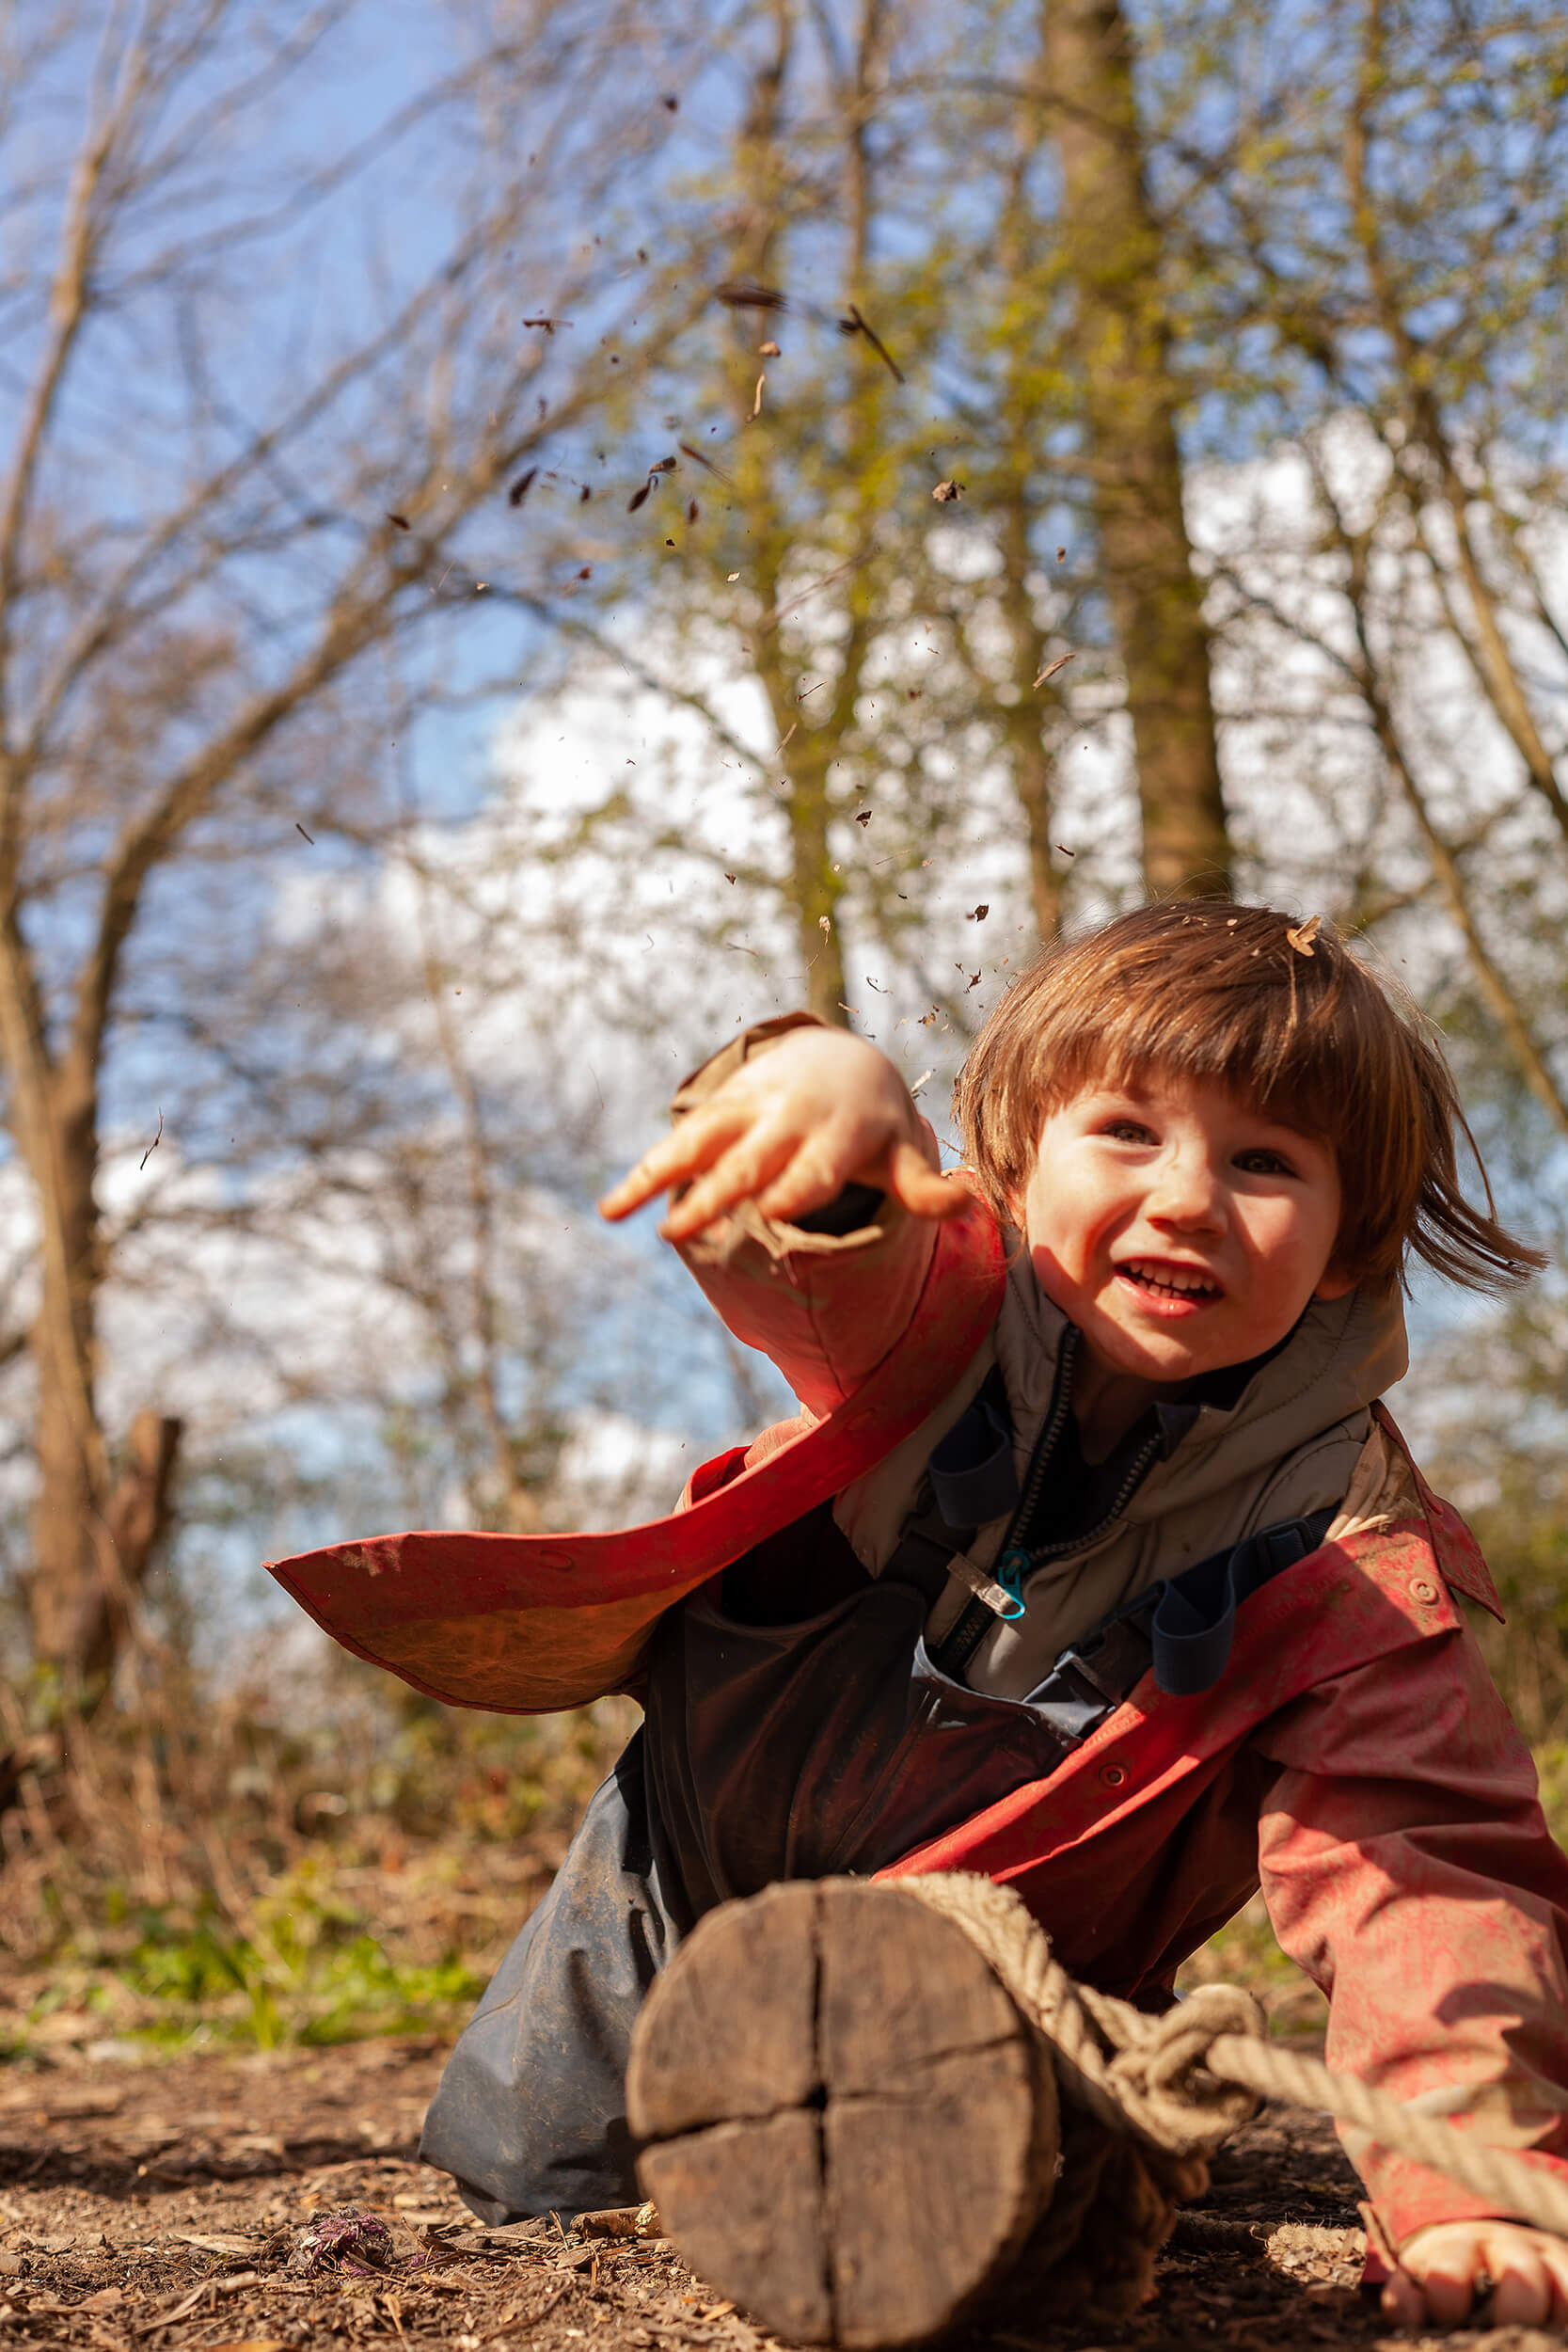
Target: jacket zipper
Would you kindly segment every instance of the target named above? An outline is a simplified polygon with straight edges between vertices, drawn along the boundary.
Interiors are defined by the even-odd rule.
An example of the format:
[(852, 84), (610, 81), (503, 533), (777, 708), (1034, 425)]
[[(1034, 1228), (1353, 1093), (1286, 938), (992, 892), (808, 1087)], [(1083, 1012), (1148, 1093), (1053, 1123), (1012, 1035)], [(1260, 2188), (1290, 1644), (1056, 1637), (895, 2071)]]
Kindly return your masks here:
[(1006, 1593), (1011, 1606), (1003, 1613), (1011, 1621), (1023, 1614), (1022, 1582), (1025, 1576), (1049, 1560), (1089, 1547), (1110, 1529), (1123, 1512), (1159, 1454), (1162, 1439), (1157, 1431), (1135, 1455), (1109, 1508), (1094, 1527), (1065, 1541), (1030, 1548), (1020, 1541), (1034, 1513), (1070, 1405), (1072, 1373), (1079, 1334), (1076, 1327), (1069, 1325), (1064, 1332), (1052, 1406), (1032, 1455), (1024, 1488), (992, 1574), (994, 1581)]

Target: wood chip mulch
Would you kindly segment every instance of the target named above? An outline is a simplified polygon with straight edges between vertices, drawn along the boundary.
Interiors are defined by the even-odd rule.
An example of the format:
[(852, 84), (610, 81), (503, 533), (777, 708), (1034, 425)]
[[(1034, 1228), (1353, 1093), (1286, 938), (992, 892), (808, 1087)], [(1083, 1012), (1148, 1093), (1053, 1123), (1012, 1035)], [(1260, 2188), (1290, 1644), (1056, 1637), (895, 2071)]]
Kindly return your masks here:
[[(664, 2239), (594, 2237), (546, 2219), (500, 2233), (479, 2228), (444, 2178), (416, 2162), (419, 2123), (445, 2052), (433, 2036), (328, 2049), (0, 2070), (0, 2352), (29, 2345), (93, 2347), (93, 2352), (327, 2352), (327, 2346), (528, 2347), (548, 2352), (784, 2352), (685, 2267)], [(1357, 2352), (1543, 2352), (1562, 2340), (1531, 2330), (1478, 2327), (1417, 2338), (1392, 2336), (1356, 2290), (1361, 2250), (1354, 2182), (1327, 2124), (1269, 2111), (1220, 2156), (1208, 2201), (1180, 2216), (1152, 2304), (1112, 2336), (1021, 2324), (956, 2340), (978, 2352), (1291, 2352), (1291, 2347), (1354, 2346)]]

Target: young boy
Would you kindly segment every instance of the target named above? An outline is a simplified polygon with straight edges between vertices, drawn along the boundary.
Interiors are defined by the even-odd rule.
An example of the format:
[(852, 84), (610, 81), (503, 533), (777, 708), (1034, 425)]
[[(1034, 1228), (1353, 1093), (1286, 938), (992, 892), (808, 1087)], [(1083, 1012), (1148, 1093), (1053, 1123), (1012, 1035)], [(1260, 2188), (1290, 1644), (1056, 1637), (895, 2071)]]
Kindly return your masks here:
[[(999, 1310), (979, 1348), (942, 1369), (942, 1401), (890, 1451), (874, 1440), (834, 1500), (780, 1528), (658, 1621), (637, 1671), (647, 1716), (456, 2051), (428, 2118), (423, 2150), (490, 2218), (624, 2202), (637, 2194), (620, 2088), (633, 2017), (656, 1969), (704, 1910), (782, 1877), (953, 1867), (985, 1869), (1022, 1892), (1071, 1971), (1116, 1993), (1159, 2001), (1179, 1964), (1261, 1883), (1280, 1943), (1330, 1995), (1329, 2061), (1559, 2171), (1568, 2169), (1568, 1866), (1545, 1834), (1528, 1757), (1489, 1682), (1452, 1592), (1496, 1605), (1487, 1573), (1455, 1517), (1422, 1486), (1377, 1398), (1406, 1368), (1399, 1283), (1411, 1255), (1475, 1288), (1519, 1279), (1536, 1259), (1458, 1190), (1453, 1083), (1417, 1013), (1333, 934), (1262, 907), (1156, 905), (1047, 952), (993, 1012), (958, 1083), (968, 1172), (950, 1177), (895, 1069), (872, 1044), (797, 1016), (750, 1031), (682, 1088), (675, 1128), (602, 1203), (614, 1218), (672, 1189), (666, 1227), (730, 1329), (774, 1359), (812, 1421), (827, 1416), (896, 1353), (929, 1279), (943, 1219), (990, 1211), (1010, 1254)], [(1499, 2323), (1568, 2316), (1568, 2244), (1483, 2212), (1465, 2191), (1363, 2142), (1350, 2147), (1369, 2184), (1391, 2318), (1460, 2320), (1484, 2275)]]

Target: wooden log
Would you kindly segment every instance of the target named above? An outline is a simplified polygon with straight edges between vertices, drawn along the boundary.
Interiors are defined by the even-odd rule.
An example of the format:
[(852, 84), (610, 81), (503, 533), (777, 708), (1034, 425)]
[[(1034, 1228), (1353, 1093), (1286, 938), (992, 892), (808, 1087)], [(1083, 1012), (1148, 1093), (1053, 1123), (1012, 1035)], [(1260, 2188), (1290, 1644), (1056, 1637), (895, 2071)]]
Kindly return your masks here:
[(977, 1949), (955, 1924), (897, 1889), (848, 1879), (784, 1883), (705, 1918), (654, 1985), (636, 2027), (627, 2079), (627, 2121), (641, 2144), (639, 2177), (681, 2253), (701, 2275), (786, 2342), (835, 2344), (854, 2352), (916, 2344), (941, 2332), (1001, 2280), (1048, 2200), (1059, 2145), (1054, 2078), (1032, 2031)]

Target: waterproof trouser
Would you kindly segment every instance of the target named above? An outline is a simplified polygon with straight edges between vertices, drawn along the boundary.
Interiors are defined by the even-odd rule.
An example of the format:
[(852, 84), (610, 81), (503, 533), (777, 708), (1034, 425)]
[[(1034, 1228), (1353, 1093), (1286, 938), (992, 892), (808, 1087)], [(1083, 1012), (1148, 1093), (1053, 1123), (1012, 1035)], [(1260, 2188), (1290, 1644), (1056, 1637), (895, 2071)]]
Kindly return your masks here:
[(515, 1941), (452, 2055), (425, 2122), (422, 2158), (451, 2174), (469, 2207), (491, 2223), (554, 2211), (562, 2217), (637, 2200), (633, 2148), (625, 2117), (624, 2075), (635, 2017), (653, 1977), (705, 1911), (781, 1879), (873, 1872), (1055, 1767), (1061, 1736), (1030, 1704), (974, 1693), (932, 1666), (923, 1641), (926, 1600), (910, 1586), (874, 1583), (849, 1564), (844, 1597), (804, 1622), (768, 1623), (768, 1590), (730, 1570), (671, 1613), (656, 1633), (645, 1700), (647, 1719), (592, 1803), (549, 1892)]

